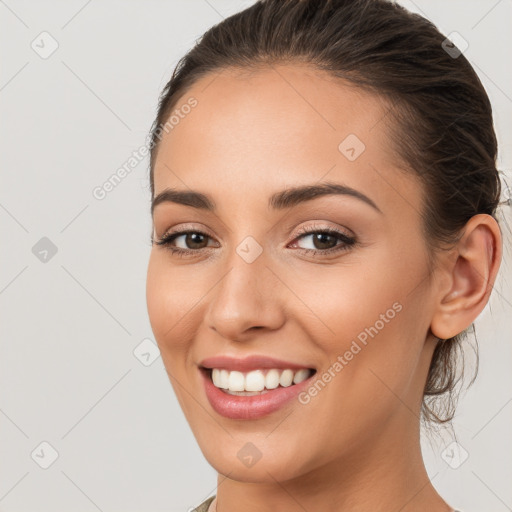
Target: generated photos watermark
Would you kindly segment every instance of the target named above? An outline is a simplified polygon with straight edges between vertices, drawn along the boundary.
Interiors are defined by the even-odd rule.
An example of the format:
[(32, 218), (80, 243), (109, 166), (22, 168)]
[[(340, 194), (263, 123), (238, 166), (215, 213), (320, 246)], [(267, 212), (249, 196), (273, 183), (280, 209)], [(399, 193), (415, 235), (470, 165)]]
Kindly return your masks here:
[(381, 314), (374, 324), (366, 328), (359, 333), (356, 338), (352, 340), (350, 347), (342, 354), (338, 355), (335, 362), (320, 375), (308, 389), (300, 393), (298, 397), (299, 402), (304, 405), (308, 404), (321, 390), (353, 360), (355, 356), (361, 352), (363, 348), (367, 346), (369, 340), (378, 335), (381, 330), (385, 328), (386, 324), (390, 323), (403, 308), (402, 303), (394, 302), (391, 308), (387, 309), (385, 313)]

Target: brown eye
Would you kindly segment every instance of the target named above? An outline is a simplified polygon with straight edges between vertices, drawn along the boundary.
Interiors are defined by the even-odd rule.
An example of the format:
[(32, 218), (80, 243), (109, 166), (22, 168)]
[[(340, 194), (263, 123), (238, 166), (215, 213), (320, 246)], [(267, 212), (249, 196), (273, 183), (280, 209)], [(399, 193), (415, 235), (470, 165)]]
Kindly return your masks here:
[(208, 247), (208, 242), (212, 238), (205, 233), (198, 231), (193, 231), (185, 231), (170, 233), (164, 236), (155, 243), (159, 245), (165, 246), (174, 251), (179, 252), (191, 252), (200, 250)]
[[(326, 253), (334, 251), (347, 249), (356, 243), (356, 239), (341, 232), (330, 229), (316, 229), (302, 232), (300, 236), (296, 240), (294, 244), (304, 251), (307, 252), (313, 251), (314, 252)], [(299, 241), (310, 240), (303, 245), (299, 245)]]
[(208, 236), (201, 233), (195, 232), (190, 232), (183, 235), (185, 244), (187, 249), (199, 249), (207, 246)]
[(313, 243), (315, 249), (325, 250), (333, 247), (337, 245), (337, 238), (334, 236), (326, 233), (320, 232), (322, 233), (316, 233), (312, 235), (311, 234)]

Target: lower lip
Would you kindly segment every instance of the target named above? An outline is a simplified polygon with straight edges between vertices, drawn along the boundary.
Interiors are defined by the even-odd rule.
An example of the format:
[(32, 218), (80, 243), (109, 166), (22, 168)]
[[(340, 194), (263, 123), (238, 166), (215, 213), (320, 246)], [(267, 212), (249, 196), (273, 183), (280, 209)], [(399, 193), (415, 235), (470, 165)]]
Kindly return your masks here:
[(279, 387), (260, 395), (247, 396), (231, 395), (224, 392), (215, 386), (208, 375), (207, 371), (200, 369), (204, 384), (206, 395), (213, 409), (219, 414), (225, 417), (232, 419), (254, 420), (275, 412), (295, 398), (311, 384), (311, 380), (316, 373), (300, 383), (286, 387)]

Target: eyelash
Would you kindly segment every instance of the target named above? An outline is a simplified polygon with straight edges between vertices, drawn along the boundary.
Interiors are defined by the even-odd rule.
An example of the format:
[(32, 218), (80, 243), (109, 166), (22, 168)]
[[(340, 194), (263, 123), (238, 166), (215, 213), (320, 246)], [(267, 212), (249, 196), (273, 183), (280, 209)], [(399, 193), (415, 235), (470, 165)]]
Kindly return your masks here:
[[(342, 243), (328, 249), (309, 249), (299, 248), (298, 251), (309, 255), (316, 255), (319, 253), (323, 255), (339, 252), (346, 251), (356, 244), (356, 237), (351, 237), (340, 231), (330, 228), (320, 228), (314, 225), (311, 229), (305, 228), (300, 231), (294, 239), (294, 242), (301, 238), (305, 237), (312, 234), (329, 234), (337, 237)], [(191, 234), (199, 234), (211, 238), (208, 234), (198, 230), (189, 230), (173, 232), (166, 234), (154, 243), (157, 245), (163, 246), (179, 257), (186, 257), (191, 256), (195, 253), (208, 248), (196, 249), (184, 249), (175, 247), (170, 244), (180, 236)]]

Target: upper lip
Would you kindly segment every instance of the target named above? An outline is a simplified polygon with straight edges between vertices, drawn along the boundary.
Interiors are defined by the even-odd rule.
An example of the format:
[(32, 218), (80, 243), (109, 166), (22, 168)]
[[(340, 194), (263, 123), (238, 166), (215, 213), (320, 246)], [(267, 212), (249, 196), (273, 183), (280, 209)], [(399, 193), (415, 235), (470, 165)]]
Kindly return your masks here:
[(312, 366), (290, 362), (262, 355), (253, 355), (243, 358), (236, 358), (232, 356), (226, 356), (220, 355), (218, 356), (210, 357), (203, 360), (198, 365), (208, 369), (215, 368), (245, 372), (258, 369), (294, 369), (298, 370), (303, 368), (310, 369), (314, 369)]

